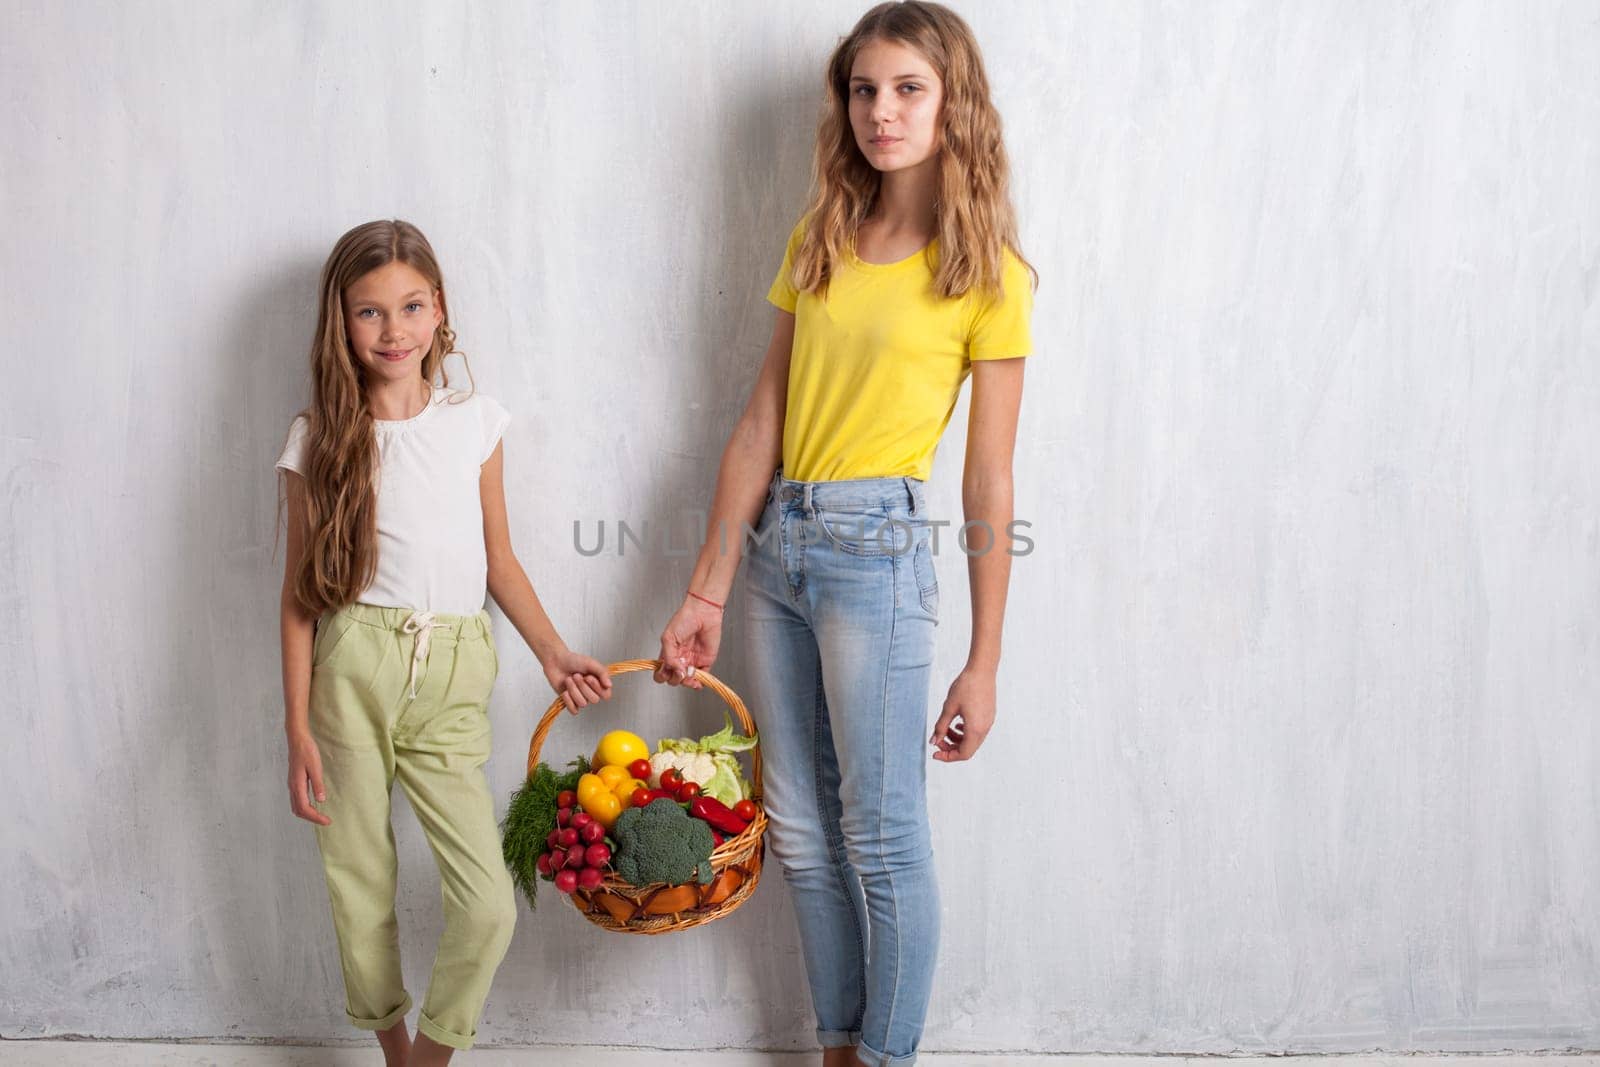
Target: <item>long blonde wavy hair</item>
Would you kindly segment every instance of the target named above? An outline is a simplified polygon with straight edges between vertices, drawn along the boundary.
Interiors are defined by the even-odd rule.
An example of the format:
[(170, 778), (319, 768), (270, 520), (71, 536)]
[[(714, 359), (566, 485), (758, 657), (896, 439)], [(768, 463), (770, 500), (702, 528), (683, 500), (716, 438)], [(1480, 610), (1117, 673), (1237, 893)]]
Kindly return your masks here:
[(304, 550), (293, 588), (296, 599), (305, 610), (316, 615), (351, 604), (374, 578), (377, 562), (376, 497), (377, 454), (373, 417), (365, 393), (365, 369), (350, 349), (344, 309), (344, 292), (366, 274), (397, 260), (418, 271), (436, 292), (443, 316), (421, 365), (421, 375), (429, 384), (448, 386), (445, 358), (456, 351), (441, 272), (430, 244), (417, 227), (402, 220), (381, 220), (358, 225), (339, 238), (322, 269), (318, 317), (310, 354), (313, 402), (303, 414), (309, 422), (304, 462), (306, 531)]
[(1009, 169), (999, 114), (994, 107), (979, 47), (968, 25), (950, 9), (926, 0), (897, 0), (872, 7), (834, 49), (826, 70), (826, 92), (816, 136), (811, 197), (804, 234), (793, 260), (793, 283), (802, 291), (825, 292), (835, 266), (877, 204), (882, 174), (870, 165), (858, 147), (849, 117), (849, 80), (857, 53), (871, 40), (901, 43), (918, 51), (936, 71), (943, 86), (938, 147), (939, 175), (936, 210), (938, 247), (934, 288), (943, 297), (958, 297), (975, 288), (998, 296), (1002, 293), (1003, 251), (1009, 249), (1038, 278), (1021, 253), (1009, 190)]

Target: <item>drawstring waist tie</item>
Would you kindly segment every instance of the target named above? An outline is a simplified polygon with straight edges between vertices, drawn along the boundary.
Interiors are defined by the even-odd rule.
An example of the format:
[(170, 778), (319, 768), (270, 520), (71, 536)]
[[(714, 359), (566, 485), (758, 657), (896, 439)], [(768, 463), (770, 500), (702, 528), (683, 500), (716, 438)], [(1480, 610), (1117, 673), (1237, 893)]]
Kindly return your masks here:
[(419, 666), (426, 663), (430, 648), (432, 631), (438, 623), (434, 612), (416, 611), (406, 618), (401, 627), (401, 632), (410, 635), (416, 635), (408, 680), (409, 695), (414, 700), (417, 696), (416, 683)]

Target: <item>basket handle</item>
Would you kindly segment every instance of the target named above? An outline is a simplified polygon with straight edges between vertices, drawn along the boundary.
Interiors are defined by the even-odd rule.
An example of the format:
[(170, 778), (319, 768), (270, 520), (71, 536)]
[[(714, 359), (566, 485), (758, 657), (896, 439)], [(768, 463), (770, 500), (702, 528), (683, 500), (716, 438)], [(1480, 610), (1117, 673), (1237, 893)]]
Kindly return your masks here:
[[(754, 723), (743, 701), (731, 688), (708, 672), (696, 669), (694, 676), (728, 705), (746, 736), (756, 736)], [(527, 762), (527, 772), (531, 775), (537, 766), (543, 745), (555, 722), (566, 709), (564, 701), (558, 696), (543, 715), (531, 738)], [(607, 666), (608, 675), (615, 676), (642, 671), (653, 671), (661, 666), (660, 661), (651, 659), (636, 659), (612, 663)], [(752, 766), (752, 794), (755, 799), (762, 796), (762, 760), (759, 741), (750, 751)]]

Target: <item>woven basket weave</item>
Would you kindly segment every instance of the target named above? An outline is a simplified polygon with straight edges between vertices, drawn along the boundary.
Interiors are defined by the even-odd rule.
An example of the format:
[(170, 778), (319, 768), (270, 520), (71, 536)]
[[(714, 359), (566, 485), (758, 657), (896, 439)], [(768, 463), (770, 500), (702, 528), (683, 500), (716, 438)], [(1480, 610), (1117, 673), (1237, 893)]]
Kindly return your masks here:
[[(592, 924), (618, 933), (661, 934), (703, 925), (730, 914), (752, 895), (761, 874), (767, 820), (761, 807), (762, 765), (759, 744), (750, 750), (752, 765), (752, 798), (757, 804), (757, 813), (744, 832), (723, 842), (712, 853), (713, 879), (711, 884), (670, 887), (660, 883), (637, 887), (622, 881), (611, 872), (595, 890), (576, 890), (569, 899)], [(709, 672), (697, 671), (695, 677), (729, 706), (746, 736), (755, 736), (755, 726), (741, 698)], [(544, 714), (531, 738), (527, 763), (530, 776), (538, 764), (542, 747), (556, 720), (566, 711), (564, 702), (558, 697)], [(659, 661), (641, 659), (612, 663), (607, 670), (613, 676), (657, 669)]]

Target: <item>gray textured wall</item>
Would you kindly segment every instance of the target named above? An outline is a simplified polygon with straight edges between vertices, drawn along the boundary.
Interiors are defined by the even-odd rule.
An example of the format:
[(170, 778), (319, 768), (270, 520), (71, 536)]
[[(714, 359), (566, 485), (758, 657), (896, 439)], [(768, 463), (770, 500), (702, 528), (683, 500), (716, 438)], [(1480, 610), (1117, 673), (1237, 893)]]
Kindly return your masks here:
[[(1034, 521), (1038, 551), (1015, 568), (999, 729), (975, 764), (931, 770), (946, 931), (926, 1048), (1121, 1051), (1523, 1049), (1600, 1046), (1600, 625), (1600, 6), (1592, 2), (968, 3), (1006, 117), (1026, 249), (1043, 276), (1016, 465), (1019, 513)], [(399, 214), (431, 233), (480, 386), (516, 414), (505, 445), (515, 539), (571, 641), (612, 659), (647, 654), (688, 573), (687, 561), (575, 554), (571, 520), (659, 517), (707, 498), (720, 445), (751, 385), (772, 315), (761, 299), (803, 195), (821, 61), (864, 4), (38, 4), (6, 1), (0, 42), (5, 350), (0, 688), (10, 696), (0, 827), (0, 1034), (350, 1038), (313, 835), (287, 813), (277, 660), (274, 454), (301, 403), (317, 266), (336, 235), (357, 220)], [(804, 1046), (811, 1031), (792, 915), (776, 871), (754, 902), (723, 924), (665, 940), (607, 937), (553, 904), (524, 918), (485, 1015), (484, 1041)], [(715, 725), (716, 707), (627, 680), (619, 704), (551, 735), (563, 758), (615, 724), (656, 736)], [(534, 662), (503, 623), (493, 786), (511, 790), (544, 695)], [(439, 923), (432, 860), (400, 800), (406, 970), (420, 995)], [(947, 553), (939, 688), (959, 669), (967, 637), (964, 568)], [(956, 517), (964, 421), (956, 419), (936, 469), (932, 500)], [(738, 686), (743, 662), (736, 632), (718, 671)]]

